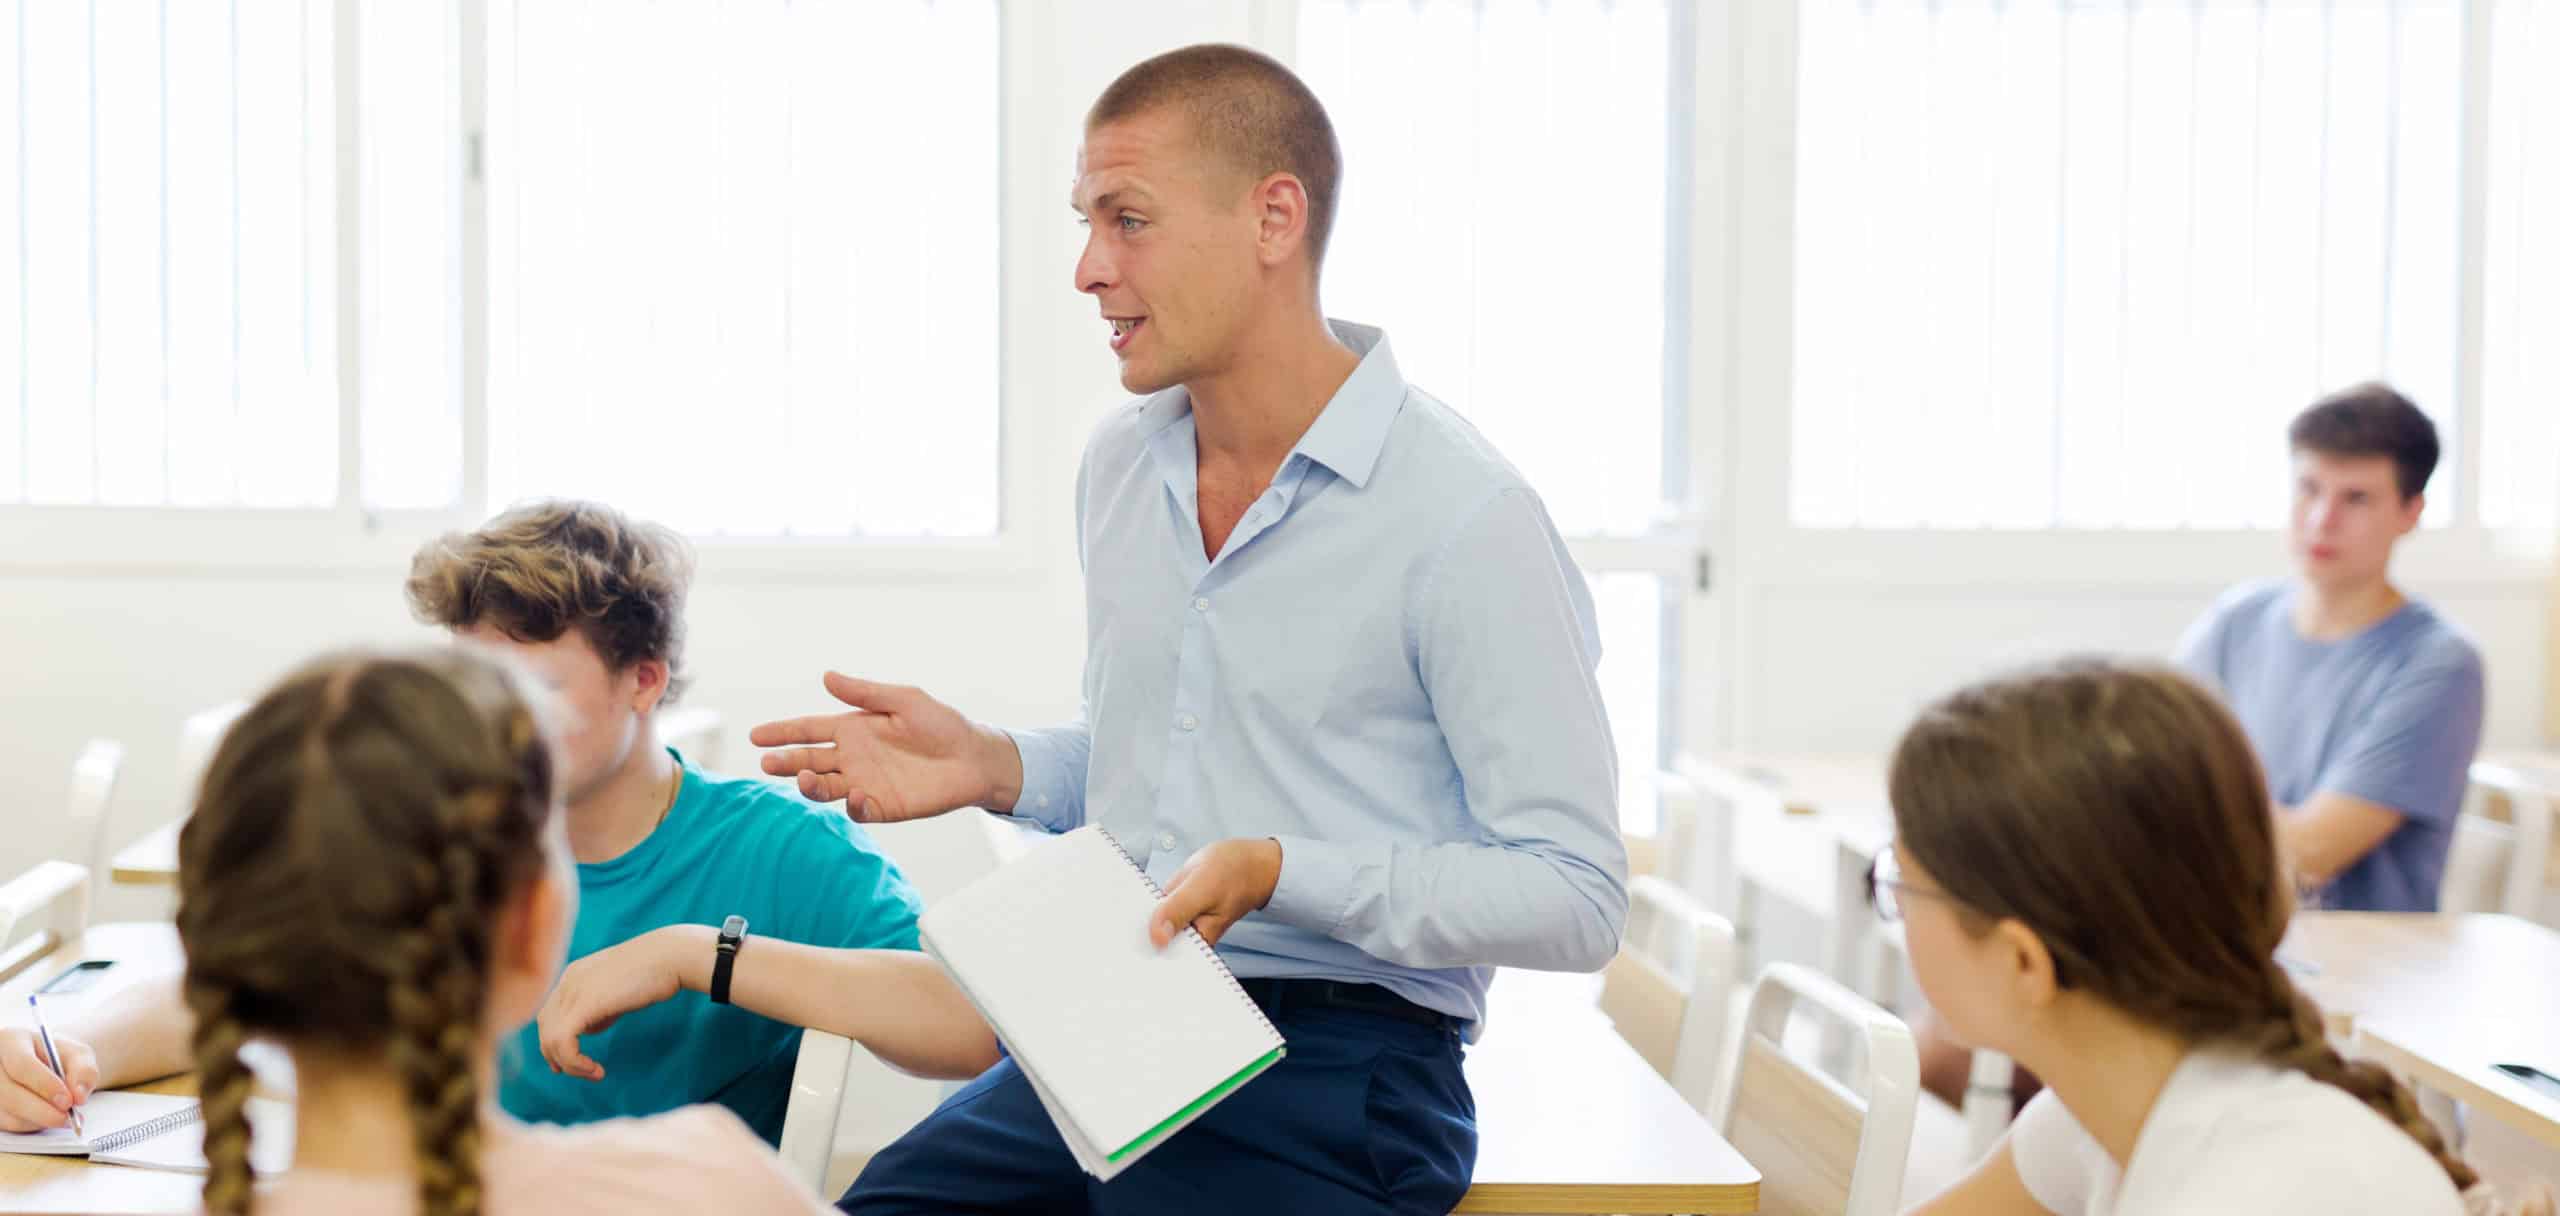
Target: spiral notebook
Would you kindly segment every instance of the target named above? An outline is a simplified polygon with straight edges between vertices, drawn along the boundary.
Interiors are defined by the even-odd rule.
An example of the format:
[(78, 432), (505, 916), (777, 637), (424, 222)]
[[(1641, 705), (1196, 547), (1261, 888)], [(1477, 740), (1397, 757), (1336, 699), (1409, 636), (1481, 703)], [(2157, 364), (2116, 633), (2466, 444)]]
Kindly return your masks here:
[(1161, 892), (1104, 829), (1089, 825), (1033, 847), (1024, 856), (927, 908), (919, 922), (923, 949), (939, 960), (1005, 1044), (1086, 1173), (1106, 1182), (1282, 1058), (1286, 1043), (1206, 942), (1190, 929), (1161, 951), (1148, 938), (1148, 923)]
[[(204, 1172), (202, 1115), (196, 1100), (179, 1096), (112, 1090), (94, 1093), (80, 1109), (85, 1137), (64, 1127), (35, 1133), (0, 1134), (0, 1153), (87, 1156), (91, 1162), (184, 1172)], [(253, 1169), (263, 1175), (280, 1173), (290, 1165), (294, 1135), (294, 1109), (288, 1101), (252, 1097), (246, 1111), (252, 1127), (251, 1154)]]
[[(143, 1165), (148, 1167), (202, 1170), (200, 1110), (196, 1101), (185, 1097), (110, 1090), (96, 1093), (79, 1109), (86, 1136), (62, 1127), (34, 1133), (0, 1134), (0, 1152), (54, 1155), (86, 1155), (94, 1162)], [(193, 1165), (172, 1164), (192, 1159)]]

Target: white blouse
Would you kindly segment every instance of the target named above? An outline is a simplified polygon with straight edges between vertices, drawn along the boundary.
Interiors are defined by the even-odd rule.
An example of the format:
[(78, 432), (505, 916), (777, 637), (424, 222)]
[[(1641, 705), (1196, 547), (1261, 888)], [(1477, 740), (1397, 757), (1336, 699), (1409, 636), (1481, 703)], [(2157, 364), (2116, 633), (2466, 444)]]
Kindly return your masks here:
[(2130, 1161), (2122, 1171), (2050, 1089), (2034, 1098), (2016, 1120), (2008, 1140), (2012, 1161), (2031, 1196), (2057, 1216), (2328, 1216), (2341, 1213), (2388, 1213), (2392, 1216), (2463, 1216), (2465, 1204), (2436, 1160), (2409, 1135), (2347, 1093), (2300, 1073), (2223, 1049), (2192, 1051), (2173, 1073), (2139, 1132)]

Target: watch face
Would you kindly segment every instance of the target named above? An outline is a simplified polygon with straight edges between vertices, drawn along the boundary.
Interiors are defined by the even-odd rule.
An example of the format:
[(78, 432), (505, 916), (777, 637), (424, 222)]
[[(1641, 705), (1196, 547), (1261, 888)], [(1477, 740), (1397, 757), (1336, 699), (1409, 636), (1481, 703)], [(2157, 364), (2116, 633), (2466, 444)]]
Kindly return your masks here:
[(726, 918), (719, 935), (725, 940), (733, 942), (743, 937), (747, 927), (747, 921), (743, 916), (733, 915)]

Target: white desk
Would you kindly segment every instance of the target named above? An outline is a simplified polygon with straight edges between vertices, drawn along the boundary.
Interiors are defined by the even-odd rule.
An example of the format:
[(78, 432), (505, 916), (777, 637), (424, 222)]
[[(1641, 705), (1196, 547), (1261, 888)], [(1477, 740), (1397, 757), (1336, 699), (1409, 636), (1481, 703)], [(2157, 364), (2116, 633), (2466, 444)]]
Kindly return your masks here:
[[(94, 1213), (112, 1216), (152, 1216), (195, 1213), (201, 1208), (201, 1176), (113, 1165), (92, 1165), (83, 1158), (0, 1155), (0, 1213)], [(7, 1010), (11, 1025), (22, 1024), (26, 995), (74, 962), (93, 957), (117, 960), (118, 967), (82, 998), (50, 998), (53, 1019), (78, 1000), (111, 996), (133, 977), (113, 974), (126, 969), (163, 971), (183, 965), (172, 926), (109, 924), (94, 927), (0, 987), (0, 1010)], [(154, 1093), (193, 1094), (193, 1078), (179, 1077), (135, 1088)]]
[(2338, 1024), (2342, 1017), (2352, 1033), (2353, 1049), (2560, 1150), (2560, 1100), (2495, 1070), (2497, 1063), (2521, 1063), (2560, 1076), (2560, 932), (2504, 915), (2451, 916), (2309, 911), (2298, 916), (2285, 944), (2286, 958), (2311, 963), (2318, 971), (2299, 980)]

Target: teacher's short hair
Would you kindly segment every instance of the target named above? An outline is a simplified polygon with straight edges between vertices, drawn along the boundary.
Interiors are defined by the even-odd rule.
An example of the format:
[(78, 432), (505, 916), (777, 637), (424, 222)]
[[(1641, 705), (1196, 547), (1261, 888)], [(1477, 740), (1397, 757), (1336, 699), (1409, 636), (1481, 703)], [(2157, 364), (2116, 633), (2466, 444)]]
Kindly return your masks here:
[(1261, 52), (1230, 44), (1198, 44), (1157, 55), (1129, 69), (1106, 88), (1088, 112), (1087, 130), (1164, 107), (1179, 107), (1189, 120), (1202, 147), (1258, 180), (1274, 172), (1288, 172), (1301, 181), (1309, 198), (1308, 241), (1311, 265), (1320, 270), (1336, 211), (1342, 167), (1342, 153), (1328, 115), (1312, 91), (1289, 68)]

